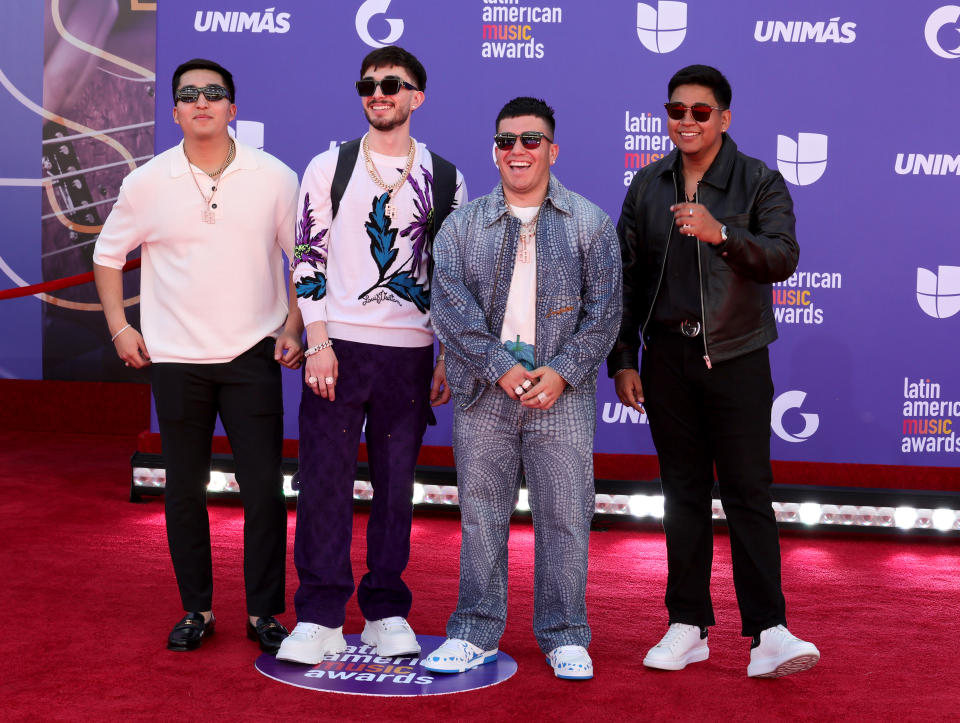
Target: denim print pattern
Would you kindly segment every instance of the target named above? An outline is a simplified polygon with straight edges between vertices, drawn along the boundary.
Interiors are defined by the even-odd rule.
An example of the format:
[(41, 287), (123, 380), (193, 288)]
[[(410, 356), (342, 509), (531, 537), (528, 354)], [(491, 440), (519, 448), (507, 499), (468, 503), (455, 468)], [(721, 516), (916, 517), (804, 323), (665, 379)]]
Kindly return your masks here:
[[(597, 371), (618, 333), (622, 302), (620, 248), (612, 222), (602, 210), (583, 197), (564, 188), (552, 175), (537, 225), (537, 312), (536, 366), (549, 365), (563, 377), (569, 385), (564, 393), (594, 393)], [(491, 386), (518, 362), (499, 340), (516, 255), (520, 222), (509, 214), (500, 183), (492, 192), (452, 212), (435, 239), (432, 322), (439, 338), (446, 346), (448, 383), (452, 392), (463, 398), (464, 407), (473, 404), (486, 387)]]

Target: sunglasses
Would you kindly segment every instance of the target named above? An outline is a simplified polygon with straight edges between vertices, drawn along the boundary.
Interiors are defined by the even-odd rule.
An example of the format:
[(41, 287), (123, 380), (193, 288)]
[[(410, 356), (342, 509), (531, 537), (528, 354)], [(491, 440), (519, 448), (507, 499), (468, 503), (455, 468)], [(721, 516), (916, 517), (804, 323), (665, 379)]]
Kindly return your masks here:
[(229, 91), (223, 86), (211, 84), (201, 88), (194, 86), (185, 86), (179, 89), (175, 95), (175, 100), (189, 103), (193, 103), (197, 101), (201, 92), (209, 102), (215, 102), (229, 97)]
[(705, 103), (695, 103), (691, 107), (679, 102), (669, 102), (664, 104), (666, 110), (669, 117), (674, 120), (684, 120), (687, 110), (689, 109), (693, 118), (697, 122), (705, 122), (709, 120), (713, 110), (722, 111), (727, 109), (711, 106)]
[(372, 96), (378, 86), (384, 96), (391, 96), (397, 94), (403, 88), (414, 91), (420, 90), (417, 87), (401, 79), (388, 77), (380, 80), (368, 79), (363, 79), (356, 81), (356, 87), (359, 96), (364, 97)]
[(497, 133), (493, 138), (499, 150), (507, 150), (513, 148), (518, 138), (525, 149), (532, 150), (540, 146), (542, 139), (546, 139), (548, 143), (552, 143), (552, 139), (546, 136), (543, 132), (535, 131), (526, 131), (518, 135), (514, 133), (506, 132)]

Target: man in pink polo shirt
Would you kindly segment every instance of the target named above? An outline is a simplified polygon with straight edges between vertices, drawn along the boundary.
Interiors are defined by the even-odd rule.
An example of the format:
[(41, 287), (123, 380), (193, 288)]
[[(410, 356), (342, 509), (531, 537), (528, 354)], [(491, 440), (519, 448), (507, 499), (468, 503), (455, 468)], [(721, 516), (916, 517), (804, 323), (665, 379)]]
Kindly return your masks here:
[[(173, 119), (181, 128), (184, 141), (128, 174), (97, 242), (93, 259), (96, 283), (117, 354), (130, 367), (152, 366), (152, 384), (166, 467), (165, 507), (168, 542), (185, 614), (168, 636), (168, 649), (193, 650), (214, 630), (210, 536), (205, 501), (215, 420), (220, 416), (232, 447), (244, 510), (244, 566), (248, 620), (246, 633), (266, 651), (275, 651), (287, 632), (273, 616), (283, 611), (287, 513), (281, 485), (282, 403), (280, 364), (295, 369), (302, 363), (302, 320), (296, 303), (289, 304), (283, 257), (292, 258), (298, 187), (296, 174), (276, 158), (233, 140), (227, 129), (236, 114), (234, 81), (229, 71), (211, 60), (195, 59), (179, 65), (172, 77)], [(121, 269), (130, 251), (141, 248), (141, 333), (126, 321)]]

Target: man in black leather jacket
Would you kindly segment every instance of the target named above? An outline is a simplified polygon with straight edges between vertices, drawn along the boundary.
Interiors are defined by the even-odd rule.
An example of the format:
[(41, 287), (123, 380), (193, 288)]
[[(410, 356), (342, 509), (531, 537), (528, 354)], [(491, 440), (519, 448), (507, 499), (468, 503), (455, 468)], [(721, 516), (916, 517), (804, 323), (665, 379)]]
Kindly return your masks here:
[[(782, 176), (756, 159), (743, 155), (729, 137), (731, 88), (723, 74), (709, 66), (693, 65), (676, 72), (668, 86), (668, 133), (676, 147), (667, 157), (642, 169), (631, 182), (618, 225), (623, 266), (623, 316), (619, 338), (608, 359), (608, 373), (615, 378), (617, 395), (625, 406), (646, 410), (659, 461), (664, 498), (664, 524), (668, 556), (666, 600), (670, 629), (643, 661), (649, 667), (676, 671), (708, 657), (707, 628), (715, 623), (709, 588), (713, 550), (711, 499), (715, 467), (730, 532), (734, 580), (742, 621), (742, 635), (753, 638), (748, 676), (777, 677), (812, 667), (819, 659), (818, 649), (788, 632), (780, 576), (780, 549), (771, 496), (770, 423), (773, 390), (767, 345), (777, 338), (770, 284), (787, 279), (796, 269), (798, 256), (792, 200)], [(637, 364), (641, 342), (644, 349), (642, 371)]]

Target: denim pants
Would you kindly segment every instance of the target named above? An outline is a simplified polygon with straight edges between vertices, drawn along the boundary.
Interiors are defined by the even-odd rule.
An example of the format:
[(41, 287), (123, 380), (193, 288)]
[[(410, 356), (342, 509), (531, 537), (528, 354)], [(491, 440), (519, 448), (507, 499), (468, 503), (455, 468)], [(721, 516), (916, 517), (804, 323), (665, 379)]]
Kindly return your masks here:
[(528, 409), (508, 397), (499, 387), (490, 387), (467, 410), (459, 407), (464, 400), (455, 398), (453, 445), (457, 468), (462, 527), (459, 596), (457, 606), (447, 625), (447, 637), (465, 639), (487, 651), (497, 647), (506, 623), (509, 525), (522, 477), (526, 483), (534, 528), (534, 632), (541, 650), (546, 653), (561, 645), (589, 645), (591, 637), (585, 602), (590, 524), (595, 506), (592, 452), (596, 413), (594, 389), (586, 393), (566, 390), (550, 410)]

